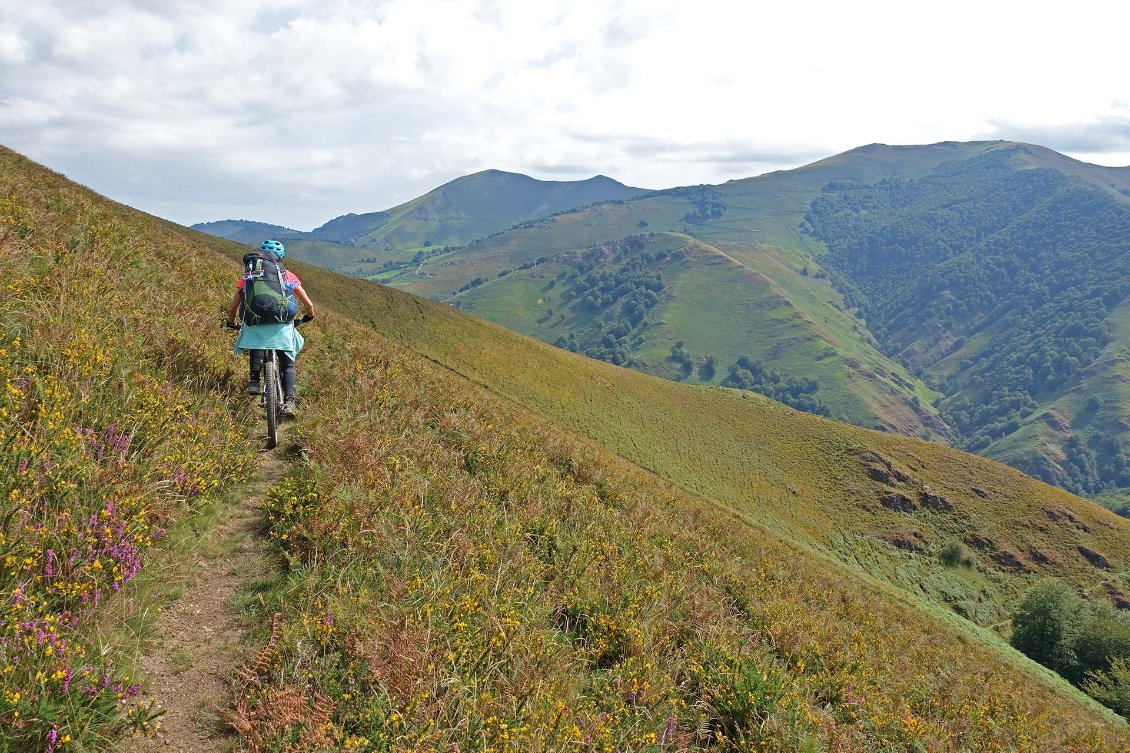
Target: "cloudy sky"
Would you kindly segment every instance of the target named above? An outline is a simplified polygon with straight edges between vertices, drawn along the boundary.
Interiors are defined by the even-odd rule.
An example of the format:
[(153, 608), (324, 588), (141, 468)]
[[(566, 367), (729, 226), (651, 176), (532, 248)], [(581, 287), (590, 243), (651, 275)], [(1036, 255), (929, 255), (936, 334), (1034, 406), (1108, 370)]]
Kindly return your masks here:
[(232, 217), (258, 219), (307, 230), (339, 214), (388, 208), (463, 174), (487, 168), (513, 170), (544, 179), (578, 179), (602, 172), (629, 184), (652, 188), (732, 179), (799, 165), (863, 144), (1002, 138), (1038, 142), (1088, 162), (1130, 165), (1129, 3), (1085, 0), (1049, 5), (999, 0), (928, 2), (693, 0), (161, 0), (0, 0), (0, 142), (124, 203), (184, 223)]

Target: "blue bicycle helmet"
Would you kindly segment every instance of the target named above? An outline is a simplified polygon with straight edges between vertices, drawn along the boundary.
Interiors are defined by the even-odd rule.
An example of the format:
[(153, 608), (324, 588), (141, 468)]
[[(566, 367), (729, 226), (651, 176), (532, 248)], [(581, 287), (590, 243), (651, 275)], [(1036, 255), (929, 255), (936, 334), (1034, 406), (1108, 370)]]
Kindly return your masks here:
[(285, 256), (285, 248), (281, 242), (273, 239), (267, 239), (259, 247), (259, 251), (270, 252), (281, 258)]

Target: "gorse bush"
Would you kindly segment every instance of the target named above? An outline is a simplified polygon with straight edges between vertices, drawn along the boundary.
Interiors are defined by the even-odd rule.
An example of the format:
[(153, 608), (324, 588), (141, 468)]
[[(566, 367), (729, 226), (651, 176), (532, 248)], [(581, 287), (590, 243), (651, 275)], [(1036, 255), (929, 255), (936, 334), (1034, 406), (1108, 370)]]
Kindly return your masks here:
[(217, 388), (229, 367), (221, 347), (205, 338), (196, 300), (160, 300), (160, 290), (149, 283), (171, 274), (177, 263), (172, 253), (145, 243), (120, 218), (91, 202), (84, 192), (29, 177), (28, 164), (3, 152), (4, 193), (0, 203), (0, 495), (0, 750), (93, 750), (123, 733), (152, 731), (149, 706), (139, 696), (141, 678), (128, 676), (125, 658), (102, 646), (100, 618), (107, 604), (129, 597), (130, 586), (171, 521), (244, 475), (250, 459), (240, 416), (232, 414)]
[(1108, 670), (1096, 670), (1088, 675), (1087, 679), (1082, 683), (1082, 689), (1094, 698), (1123, 716), (1130, 719), (1130, 659), (1123, 657), (1116, 657), (1111, 662)]

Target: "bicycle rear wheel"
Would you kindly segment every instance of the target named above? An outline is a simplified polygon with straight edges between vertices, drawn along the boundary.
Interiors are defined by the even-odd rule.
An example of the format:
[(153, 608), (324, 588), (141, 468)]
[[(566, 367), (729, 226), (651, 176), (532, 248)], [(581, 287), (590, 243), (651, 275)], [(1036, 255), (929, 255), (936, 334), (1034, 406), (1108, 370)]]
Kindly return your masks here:
[(266, 354), (264, 361), (264, 382), (263, 386), (265, 398), (265, 406), (267, 425), (267, 449), (273, 449), (277, 444), (277, 433), (279, 412), (281, 407), (282, 391), (277, 358), (275, 352), (271, 351)]

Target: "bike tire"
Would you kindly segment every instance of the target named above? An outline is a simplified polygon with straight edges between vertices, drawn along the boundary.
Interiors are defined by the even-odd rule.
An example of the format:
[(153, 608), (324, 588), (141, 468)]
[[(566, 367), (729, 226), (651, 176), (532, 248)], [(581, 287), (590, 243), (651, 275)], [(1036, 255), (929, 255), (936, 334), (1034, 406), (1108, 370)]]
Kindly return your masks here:
[(267, 449), (276, 448), (278, 436), (278, 419), (281, 406), (281, 385), (278, 370), (277, 356), (273, 352), (269, 352), (264, 360), (264, 381), (263, 386), (265, 397), (265, 407), (267, 426)]

